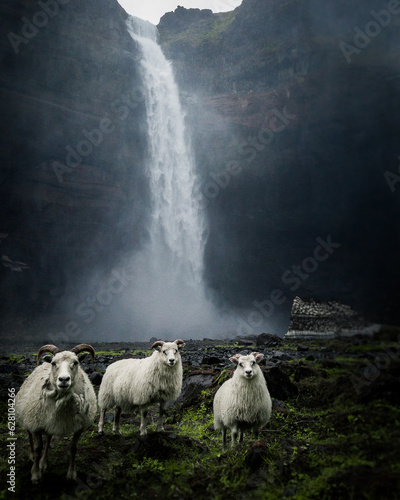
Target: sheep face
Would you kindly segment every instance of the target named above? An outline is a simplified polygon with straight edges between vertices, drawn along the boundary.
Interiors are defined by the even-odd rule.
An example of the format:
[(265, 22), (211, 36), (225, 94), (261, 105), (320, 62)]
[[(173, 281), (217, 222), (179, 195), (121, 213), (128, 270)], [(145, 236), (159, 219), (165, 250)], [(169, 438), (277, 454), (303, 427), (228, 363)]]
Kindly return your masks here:
[(176, 340), (173, 342), (168, 342), (158, 341), (154, 343), (152, 347), (159, 351), (159, 352), (162, 357), (162, 361), (168, 366), (173, 366), (177, 364), (180, 359), (180, 355), (179, 350), (186, 344), (181, 340)]
[(263, 354), (255, 352), (246, 356), (238, 354), (229, 359), (236, 365), (240, 375), (246, 379), (252, 379), (255, 374), (255, 366), (260, 363), (263, 358)]
[(51, 361), (46, 361), (51, 364), (50, 380), (53, 386), (56, 387), (59, 393), (67, 392), (74, 384), (79, 367), (79, 361), (78, 357), (75, 353), (68, 351), (64, 351), (59, 353), (58, 353), (52, 357)]

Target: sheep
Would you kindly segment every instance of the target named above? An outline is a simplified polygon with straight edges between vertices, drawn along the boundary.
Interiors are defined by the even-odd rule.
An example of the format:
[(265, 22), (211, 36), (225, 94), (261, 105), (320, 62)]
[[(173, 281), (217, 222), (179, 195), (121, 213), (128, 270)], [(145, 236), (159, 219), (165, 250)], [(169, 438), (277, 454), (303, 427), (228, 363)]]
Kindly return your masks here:
[(238, 366), (231, 379), (227, 380), (216, 392), (213, 403), (214, 425), (215, 430), (222, 430), (223, 447), (226, 445), (226, 430), (230, 428), (232, 447), (236, 444), (237, 437), (239, 431), (239, 442), (243, 441), (243, 431), (252, 429), (258, 437), (259, 430), (270, 420), (272, 404), (270, 395), (262, 371), (258, 365), (263, 358), (263, 354), (256, 352), (247, 355), (237, 354), (229, 359)]
[[(33, 483), (37, 483), (41, 480), (43, 471), (47, 468), (47, 455), (52, 436), (64, 436), (73, 433), (70, 461), (66, 479), (76, 480), (77, 476), (75, 461), (78, 441), (82, 432), (93, 423), (97, 407), (96, 396), (92, 385), (88, 377), (81, 367), (79, 361), (82, 357), (77, 355), (85, 351), (89, 352), (94, 362), (94, 348), (87, 344), (80, 344), (68, 351), (62, 351), (54, 345), (48, 344), (40, 348), (37, 355), (37, 365), (43, 353), (50, 352), (53, 356), (44, 356), (44, 363), (36, 367), (24, 382), (17, 394), (15, 402), (16, 418), (19, 424), (27, 429), (30, 447), (30, 457), (34, 462), (31, 471), (31, 479)], [(43, 446), (42, 433), (46, 436), (44, 451), (40, 459)]]
[(160, 404), (157, 431), (164, 431), (163, 424), (165, 413), (165, 403), (176, 400), (181, 391), (183, 374), (181, 358), (179, 352), (186, 343), (179, 339), (173, 342), (155, 341), (151, 348), (155, 350), (151, 356), (141, 359), (126, 359), (115, 362), (108, 367), (103, 377), (98, 396), (98, 402), (100, 410), (100, 415), (98, 429), (99, 434), (103, 434), (105, 414), (108, 408), (115, 408), (113, 428), (113, 433), (120, 434), (120, 421), (121, 411), (133, 411), (138, 407), (141, 415), (140, 434), (143, 437), (147, 435), (146, 424), (147, 411), (149, 406), (156, 403)]

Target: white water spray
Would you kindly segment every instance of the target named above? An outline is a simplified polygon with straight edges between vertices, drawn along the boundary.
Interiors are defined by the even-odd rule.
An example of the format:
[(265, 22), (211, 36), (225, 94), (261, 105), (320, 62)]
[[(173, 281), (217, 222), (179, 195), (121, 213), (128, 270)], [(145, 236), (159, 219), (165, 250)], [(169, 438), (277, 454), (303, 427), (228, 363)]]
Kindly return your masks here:
[(141, 64), (146, 92), (146, 101), (149, 150), (148, 155), (147, 170), (150, 186), (152, 209), (148, 246), (135, 258), (136, 283), (132, 298), (136, 325), (142, 332), (164, 337), (173, 336), (177, 333), (197, 335), (207, 333), (203, 330), (219, 323), (216, 312), (204, 295), (203, 274), (203, 264), (206, 222), (196, 194), (198, 183), (196, 175), (194, 158), (185, 127), (185, 119), (181, 107), (178, 88), (175, 82), (172, 67), (165, 57), (156, 41), (156, 27), (131, 17), (127, 23), (130, 34), (140, 47), (143, 57)]

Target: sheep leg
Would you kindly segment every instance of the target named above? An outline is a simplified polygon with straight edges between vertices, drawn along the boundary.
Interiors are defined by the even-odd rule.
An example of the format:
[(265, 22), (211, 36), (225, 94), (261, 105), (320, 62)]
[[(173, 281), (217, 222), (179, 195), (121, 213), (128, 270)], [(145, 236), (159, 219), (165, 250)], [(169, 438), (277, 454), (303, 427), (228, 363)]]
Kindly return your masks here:
[(29, 431), (27, 431), (28, 435), (30, 450), (29, 459), (32, 461), (34, 461), (34, 449), (32, 433)]
[(75, 461), (77, 449), (77, 444), (81, 435), (83, 431), (84, 430), (80, 430), (76, 432), (75, 432), (72, 439), (71, 444), (71, 449), (70, 462), (66, 478), (69, 479), (76, 480), (77, 478), (76, 466)]
[(227, 446), (226, 445), (226, 438), (227, 432), (226, 428), (223, 428), (222, 431), (222, 435), (223, 447)]
[(166, 415), (167, 413), (165, 410), (165, 404), (164, 402), (160, 402), (160, 409), (159, 416), (157, 424), (157, 431), (160, 432), (164, 431), (163, 423)]
[(121, 434), (120, 429), (120, 423), (121, 411), (121, 407), (117, 406), (116, 406), (115, 410), (113, 426), (113, 432), (116, 434)]
[(147, 408), (149, 407), (145, 406), (140, 406), (141, 421), (140, 426), (140, 436), (147, 436), (146, 423), (146, 418), (148, 413)]
[(39, 467), (42, 471), (46, 469), (47, 467), (47, 457), (50, 444), (52, 437), (52, 436), (47, 434), (46, 437), (44, 449), (41, 459), (39, 463)]
[(40, 431), (35, 431), (32, 433), (33, 449), (33, 456), (34, 462), (31, 471), (31, 479), (32, 483), (37, 484), (41, 480), (42, 476), (42, 472), (39, 465), (40, 458), (43, 447), (42, 432)]
[(235, 426), (231, 428), (231, 442), (232, 446), (235, 446), (237, 441), (238, 433), (238, 431), (237, 426)]
[(243, 442), (243, 430), (240, 430), (239, 433), (239, 441), (240, 443)]
[(104, 429), (105, 418), (106, 408), (102, 409), (100, 409), (100, 413), (98, 427), (98, 432), (99, 434), (103, 434), (104, 433), (103, 429)]

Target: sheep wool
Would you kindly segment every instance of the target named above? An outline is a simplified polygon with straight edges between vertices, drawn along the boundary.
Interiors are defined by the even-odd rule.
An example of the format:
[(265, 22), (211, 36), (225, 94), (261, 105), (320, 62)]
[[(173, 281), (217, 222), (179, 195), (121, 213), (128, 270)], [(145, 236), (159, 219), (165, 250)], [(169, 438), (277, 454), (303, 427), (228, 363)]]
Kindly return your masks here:
[(259, 430), (269, 421), (271, 414), (272, 404), (270, 395), (262, 372), (258, 364), (263, 359), (263, 354), (256, 352), (246, 356), (238, 354), (230, 359), (237, 367), (232, 377), (221, 386), (214, 397), (213, 409), (214, 415), (214, 428), (217, 430), (222, 430), (223, 444), (226, 445), (226, 431), (230, 428), (232, 444), (236, 442), (238, 432), (240, 442), (243, 438), (243, 431), (248, 430), (252, 430), (258, 435)]
[(105, 373), (99, 390), (98, 399), (100, 409), (99, 434), (103, 433), (105, 412), (109, 408), (115, 408), (115, 414), (113, 431), (119, 434), (119, 423), (121, 410), (133, 412), (139, 407), (141, 414), (141, 424), (140, 431), (141, 435), (146, 435), (145, 419), (147, 414), (147, 409), (151, 404), (160, 403), (160, 415), (157, 427), (159, 431), (163, 430), (163, 417), (166, 403), (177, 399), (181, 391), (183, 374), (181, 358), (179, 351), (185, 344), (181, 339), (173, 342), (156, 341), (152, 346), (155, 350), (150, 357), (139, 359), (127, 359), (115, 362), (108, 367)]
[[(71, 458), (67, 478), (76, 480), (75, 454), (77, 442), (82, 432), (88, 428), (93, 423), (97, 408), (96, 397), (93, 387), (88, 377), (79, 364), (78, 354), (84, 351), (89, 351), (94, 361), (94, 348), (86, 344), (81, 344), (68, 351), (62, 351), (53, 345), (45, 345), (39, 351), (37, 357), (37, 363), (44, 352), (50, 352), (54, 355), (50, 362), (45, 362), (34, 370), (23, 383), (15, 399), (15, 405), (16, 419), (19, 424), (27, 429), (30, 443), (31, 457), (34, 461), (31, 473), (32, 482), (36, 483), (42, 478), (42, 472), (46, 467), (48, 449), (52, 436), (65, 436), (73, 434), (71, 446)], [(43, 433), (47, 437), (45, 448), (41, 458)]]

